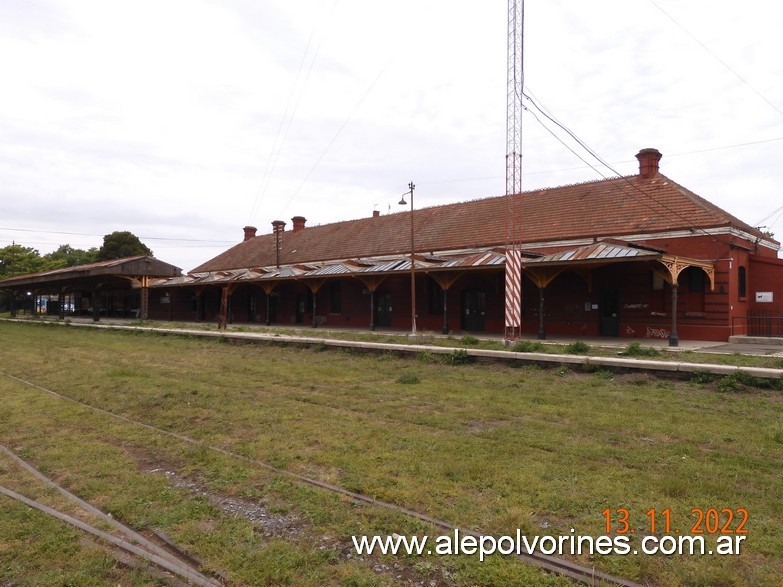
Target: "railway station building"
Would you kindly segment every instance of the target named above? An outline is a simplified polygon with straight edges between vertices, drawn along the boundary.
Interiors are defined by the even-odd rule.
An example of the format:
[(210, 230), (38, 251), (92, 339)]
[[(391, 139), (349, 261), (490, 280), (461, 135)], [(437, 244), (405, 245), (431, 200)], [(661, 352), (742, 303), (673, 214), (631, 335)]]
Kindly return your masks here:
[[(731, 335), (783, 336), (783, 261), (777, 257), (781, 243), (660, 173), (661, 152), (645, 148), (636, 155), (640, 165), (635, 175), (525, 192), (518, 196), (522, 219), (519, 238), (522, 251), (522, 332), (542, 338), (552, 335), (651, 338), (725, 341)], [(271, 231), (260, 235), (255, 227), (244, 227), (241, 242), (185, 274), (165, 263), (143, 275), (131, 265), (120, 266), (114, 290), (124, 292), (123, 311), (157, 320), (193, 321), (411, 330), (413, 298), (418, 331), (504, 334), (507, 196), (499, 196), (402, 212), (309, 227), (304, 215), (272, 222)], [(95, 266), (80, 279), (75, 267), (61, 275), (22, 276), (0, 282), (0, 289), (36, 286), (39, 292), (80, 291), (80, 308), (109, 282), (90, 273), (107, 269)], [(112, 303), (102, 302), (107, 314)]]
[[(644, 338), (671, 338), (673, 328), (680, 339), (725, 340), (732, 334), (783, 334), (783, 260), (778, 258), (779, 242), (661, 174), (659, 167), (662, 155), (654, 148), (638, 152), (639, 169), (636, 175), (526, 192), (521, 195), (523, 267), (523, 331), (531, 334)], [(293, 216), (289, 230), (285, 221), (273, 221), (270, 233), (258, 235), (255, 227), (245, 227), (242, 241), (185, 275), (153, 282), (149, 317), (159, 319), (220, 321), (238, 322), (384, 329), (410, 329), (413, 296), (418, 329), (440, 332), (504, 333), (505, 250), (507, 198), (502, 196), (432, 207), (310, 227), (304, 216)], [(415, 290), (411, 292), (411, 233), (413, 237)]]

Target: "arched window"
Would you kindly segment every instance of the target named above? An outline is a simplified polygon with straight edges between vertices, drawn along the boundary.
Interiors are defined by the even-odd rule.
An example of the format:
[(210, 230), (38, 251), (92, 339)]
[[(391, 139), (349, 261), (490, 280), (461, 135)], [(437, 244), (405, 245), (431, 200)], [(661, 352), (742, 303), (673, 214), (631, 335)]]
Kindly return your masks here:
[(747, 295), (746, 269), (744, 266), (743, 266), (738, 267), (738, 292), (740, 298), (745, 298)]

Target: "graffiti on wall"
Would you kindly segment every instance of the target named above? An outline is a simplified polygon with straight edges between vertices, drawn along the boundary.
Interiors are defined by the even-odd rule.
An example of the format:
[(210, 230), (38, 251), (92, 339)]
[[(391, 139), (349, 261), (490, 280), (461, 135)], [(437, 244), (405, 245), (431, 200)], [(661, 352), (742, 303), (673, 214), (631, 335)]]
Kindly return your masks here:
[(647, 327), (645, 338), (657, 338), (666, 339), (671, 335), (671, 331), (664, 328), (653, 328)]

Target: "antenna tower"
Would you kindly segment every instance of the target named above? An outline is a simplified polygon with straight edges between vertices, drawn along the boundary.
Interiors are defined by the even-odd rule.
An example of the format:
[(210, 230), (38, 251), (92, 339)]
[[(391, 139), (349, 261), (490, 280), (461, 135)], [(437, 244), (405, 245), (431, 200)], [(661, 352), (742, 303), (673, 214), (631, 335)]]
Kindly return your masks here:
[(523, 60), (524, 0), (508, 0), (507, 106), (506, 139), (506, 197), (507, 205), (505, 285), (505, 337), (507, 341), (517, 339), (521, 334), (522, 319), (521, 312), (522, 293), (521, 256), (521, 198), (522, 154), (521, 136), (522, 96), (524, 83)]

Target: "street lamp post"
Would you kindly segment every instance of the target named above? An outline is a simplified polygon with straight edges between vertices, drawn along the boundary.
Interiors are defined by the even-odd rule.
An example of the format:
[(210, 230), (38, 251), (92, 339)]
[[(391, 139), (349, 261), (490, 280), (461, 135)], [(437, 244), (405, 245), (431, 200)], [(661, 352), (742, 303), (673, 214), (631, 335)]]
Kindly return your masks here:
[(414, 208), (414, 195), (415, 185), (411, 180), (408, 186), (410, 191), (403, 193), (399, 205), (406, 205), (405, 196), (410, 194), (411, 202), (410, 228), (411, 248), (410, 258), (411, 282), (411, 336), (416, 336), (416, 307), (415, 284), (415, 261), (414, 257), (415, 249), (413, 212)]

